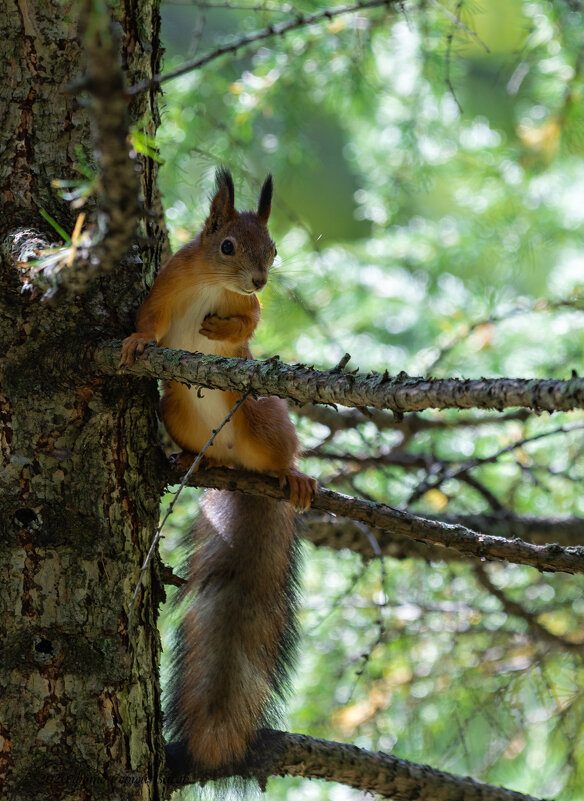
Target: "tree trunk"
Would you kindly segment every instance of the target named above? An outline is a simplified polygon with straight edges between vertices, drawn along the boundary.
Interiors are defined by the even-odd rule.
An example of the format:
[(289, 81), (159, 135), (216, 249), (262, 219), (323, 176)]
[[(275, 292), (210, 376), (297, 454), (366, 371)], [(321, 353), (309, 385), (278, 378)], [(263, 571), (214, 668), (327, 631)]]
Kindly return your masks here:
[[(156, 625), (156, 608), (163, 594), (156, 560), (144, 577), (132, 616), (128, 609), (157, 518), (161, 485), (156, 454), (155, 385), (150, 381), (92, 375), (88, 354), (95, 343), (128, 333), (143, 277), (156, 269), (162, 240), (155, 161), (137, 158), (143, 213), (138, 229), (145, 248), (131, 250), (121, 262), (104, 265), (111, 271), (91, 282), (82, 297), (72, 295), (44, 304), (34, 284), (44, 265), (33, 262), (41, 245), (59, 238), (41, 216), (44, 210), (70, 234), (77, 215), (52, 186), (52, 181), (80, 179), (77, 165), (82, 157), (95, 167), (90, 106), (77, 89), (68, 86), (86, 70), (84, 60), (94, 29), (105, 20), (102, 5), (54, 0), (0, 0), (0, 151), (0, 446), (3, 454), (0, 481), (0, 798), (5, 799), (59, 798), (156, 799), (164, 793), (158, 770), (162, 749), (158, 671), (160, 645)], [(111, 4), (112, 38), (127, 86), (159, 70), (159, 12), (155, 0), (143, 0), (130, 4)], [(129, 121), (147, 119), (150, 130), (157, 119), (154, 93), (142, 93), (129, 105)], [(84, 208), (96, 230), (105, 223), (95, 195)]]

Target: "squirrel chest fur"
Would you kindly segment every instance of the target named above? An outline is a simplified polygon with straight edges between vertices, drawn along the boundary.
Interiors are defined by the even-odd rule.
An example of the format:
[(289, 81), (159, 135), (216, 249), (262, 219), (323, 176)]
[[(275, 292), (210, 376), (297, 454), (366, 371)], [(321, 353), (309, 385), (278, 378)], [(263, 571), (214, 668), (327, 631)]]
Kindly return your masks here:
[[(219, 340), (212, 340), (200, 333), (204, 320), (213, 314), (226, 319), (230, 316), (230, 297), (233, 293), (214, 285), (198, 287), (194, 285), (190, 290), (185, 290), (177, 304), (176, 312), (171, 315), (169, 330), (160, 340), (161, 346), (182, 350), (226, 356), (242, 356), (244, 348)], [(174, 440), (180, 443), (184, 436), (183, 425), (175, 420), (170, 410), (173, 403), (182, 404), (188, 412), (188, 428), (189, 432), (188, 451), (198, 452), (203, 448), (213, 430), (217, 429), (234, 404), (233, 394), (207, 388), (189, 387), (174, 383), (167, 383), (161, 409), (166, 409), (167, 427)], [(222, 464), (237, 463), (235, 432), (232, 423), (227, 423), (217, 436), (205, 455)]]
[[(183, 743), (192, 760), (210, 771), (241, 762), (255, 742), (259, 728), (271, 722), (271, 710), (283, 696), (295, 644), (296, 568), (295, 510), (309, 507), (317, 482), (297, 470), (298, 441), (284, 401), (278, 397), (246, 398), (204, 455), (212, 463), (271, 473), (290, 489), (290, 502), (208, 489), (201, 504), (201, 515), (194, 529), (189, 572), (184, 591), (188, 602), (173, 663), (172, 689), (168, 712), (170, 735)], [(137, 330), (123, 341), (121, 365), (132, 363), (150, 341), (166, 347), (225, 356), (251, 358), (248, 342), (259, 322), (260, 308), (256, 293), (265, 286), (276, 251), (267, 228), (272, 196), (271, 175), (264, 182), (256, 211), (237, 212), (234, 205), (234, 188), (230, 172), (220, 168), (216, 177), (216, 189), (204, 227), (198, 236), (174, 254), (160, 272), (137, 314)], [(166, 381), (160, 406), (161, 417), (170, 435), (183, 450), (184, 461), (190, 463), (241, 397), (241, 393), (193, 387)]]

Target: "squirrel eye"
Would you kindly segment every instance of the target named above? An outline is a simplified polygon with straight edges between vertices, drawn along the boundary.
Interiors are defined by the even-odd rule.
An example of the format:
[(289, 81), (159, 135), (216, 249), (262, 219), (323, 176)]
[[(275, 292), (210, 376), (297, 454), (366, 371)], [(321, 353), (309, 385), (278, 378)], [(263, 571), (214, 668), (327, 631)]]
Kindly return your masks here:
[(226, 238), (221, 244), (221, 252), (225, 255), (232, 255), (235, 249), (232, 241)]
[(274, 258), (276, 258), (278, 252), (276, 247), (274, 245)]

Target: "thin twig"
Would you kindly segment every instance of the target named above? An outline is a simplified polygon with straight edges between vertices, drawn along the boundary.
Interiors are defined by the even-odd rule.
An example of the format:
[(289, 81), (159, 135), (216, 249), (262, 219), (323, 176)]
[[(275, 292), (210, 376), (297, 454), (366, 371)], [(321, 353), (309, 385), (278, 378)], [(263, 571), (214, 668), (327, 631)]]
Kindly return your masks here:
[(490, 456), (471, 459), (464, 462), (456, 467), (451, 467), (442, 471), (433, 481), (427, 479), (419, 485), (408, 499), (408, 505), (411, 505), (430, 490), (440, 487), (445, 481), (460, 478), (475, 468), (494, 463), (503, 455), (522, 448), (526, 445), (550, 436), (569, 433), (584, 429), (584, 424), (578, 424), (571, 426), (561, 426), (555, 429), (529, 436), (501, 448)]
[(291, 12), (292, 6), (287, 4), (283, 7), (278, 8), (274, 7), (269, 7), (264, 4), (251, 5), (235, 4), (228, 2), (205, 2), (202, 0), (180, 0), (166, 0), (166, 5), (188, 6), (200, 9), (211, 10), (246, 11), (256, 13), (268, 12), (286, 14)]
[[(437, 0), (429, 0), (429, 4), (435, 8), (446, 17), (450, 20), (451, 23), (472, 38), (484, 49), (487, 54), (490, 54), (490, 49), (477, 33), (460, 20), (459, 16), (437, 2)], [(459, 4), (459, 9), (461, 4)]]
[(174, 495), (162, 520), (156, 530), (149, 549), (141, 569), (132, 599), (129, 605), (128, 616), (131, 617), (144, 574), (148, 567), (155, 549), (159, 541), (164, 525), (172, 513), (180, 495), (185, 487), (188, 485), (189, 480), (200, 464), (206, 452), (222, 429), (227, 424), (249, 395), (252, 390), (247, 390), (242, 395), (230, 411), (217, 428), (213, 430), (210, 437), (200, 452), (196, 455), (187, 471), (184, 475), (181, 481), (178, 489)]
[(258, 31), (240, 37), (229, 44), (223, 45), (210, 53), (187, 62), (180, 67), (163, 75), (159, 74), (128, 88), (127, 93), (131, 95), (136, 95), (151, 88), (195, 70), (224, 55), (231, 53), (235, 53), (240, 49), (272, 37), (285, 35), (291, 31), (327, 20), (331, 20), (335, 17), (345, 14), (382, 6), (388, 7), (397, 4), (397, 0), (364, 0), (363, 2), (326, 9), (312, 14), (296, 14), (294, 19), (285, 22), (272, 24)]
[(584, 643), (567, 640), (555, 634), (540, 623), (537, 615), (530, 612), (521, 605), (508, 597), (503, 590), (496, 586), (482, 563), (475, 563), (473, 567), (479, 583), (492, 595), (499, 600), (506, 612), (525, 621), (532, 636), (553, 646), (558, 647), (569, 652), (582, 654), (584, 650)]
[(405, 439), (410, 439), (416, 434), (430, 430), (456, 429), (464, 427), (471, 427), (500, 425), (510, 421), (524, 422), (531, 416), (529, 411), (523, 409), (502, 415), (482, 415), (447, 417), (423, 417), (413, 412), (402, 419), (390, 413), (367, 408), (361, 410), (355, 409), (336, 410), (325, 406), (310, 403), (294, 410), (295, 414), (326, 426), (333, 434), (339, 431), (351, 430), (371, 421), (380, 431), (389, 430), (396, 430), (404, 434)]
[(377, 629), (377, 635), (366, 651), (361, 654), (360, 659), (361, 663), (356, 671), (354, 680), (344, 704), (350, 703), (352, 699), (359, 680), (364, 673), (374, 651), (384, 640), (386, 633), (384, 614), (388, 607), (389, 595), (387, 591), (387, 573), (382, 551), (372, 530), (360, 522), (356, 521), (356, 525), (359, 526), (363, 533), (367, 538), (377, 560), (379, 559), (380, 575), (381, 598), (379, 603), (374, 602), (378, 612), (378, 616), (375, 622)]
[[(451, 63), (452, 48), (454, 36), (454, 32), (458, 26), (454, 21), (453, 21), (446, 37), (446, 54), (445, 58), (446, 68), (446, 83), (451, 95), (456, 103), (459, 111), (462, 115), (463, 110), (457, 96), (452, 82), (451, 71)], [(464, 0), (458, 0), (455, 15), (460, 25), (460, 13)]]

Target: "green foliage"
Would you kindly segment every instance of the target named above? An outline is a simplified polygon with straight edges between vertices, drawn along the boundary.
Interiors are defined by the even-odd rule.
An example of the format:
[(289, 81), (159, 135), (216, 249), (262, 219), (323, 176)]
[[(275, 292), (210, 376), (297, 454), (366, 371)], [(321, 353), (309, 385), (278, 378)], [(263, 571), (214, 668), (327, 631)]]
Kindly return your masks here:
[[(582, 370), (584, 335), (582, 264), (583, 195), (582, 12), (578, 4), (561, 0), (503, 0), (482, 4), (452, 0), (441, 5), (412, 2), (390, 14), (380, 9), (335, 18), (244, 49), (166, 85), (158, 145), (166, 166), (161, 170), (169, 226), (176, 246), (192, 236), (204, 218), (215, 165), (225, 162), (234, 171), (238, 206), (252, 207), (266, 171), (276, 177), (272, 231), (280, 254), (263, 297), (263, 319), (254, 346), (254, 354), (330, 367), (347, 351), (354, 356), (348, 368), (433, 375), (563, 377)], [(365, 564), (354, 554), (312, 550), (306, 564), (303, 654), (289, 726), (309, 734), (345, 740), (533, 794), (578, 800), (584, 780), (582, 658), (568, 643), (584, 641), (582, 577), (542, 575), (521, 565), (485, 565), (490, 581), (528, 614), (522, 617), (501, 603), (469, 563), (427, 563), (413, 559)], [(379, 431), (372, 423), (331, 435), (326, 427), (299, 420), (303, 444), (315, 452), (304, 468), (335, 488), (429, 514), (492, 512), (548, 518), (584, 514), (582, 414), (500, 421), (500, 415), (424, 414), (442, 424), (406, 437), (398, 430)], [(186, 58), (192, 29), (197, 55), (292, 14), (291, 6), (252, 3), (254, 10), (166, 7), (169, 69)], [(357, 792), (288, 780), (270, 784), (269, 798), (357, 798)], [(382, 459), (399, 452), (427, 455), (427, 465), (407, 468)], [(303, 13), (323, 7), (308, 1), (294, 6)], [(558, 638), (542, 639), (533, 619)], [(357, 467), (360, 457), (378, 458), (373, 466)], [(188, 502), (181, 511), (186, 525), (194, 510)]]
[(59, 235), (63, 241), (67, 244), (71, 244), (71, 238), (58, 222), (44, 209), (40, 208), (39, 211), (40, 214), (50, 225)]

